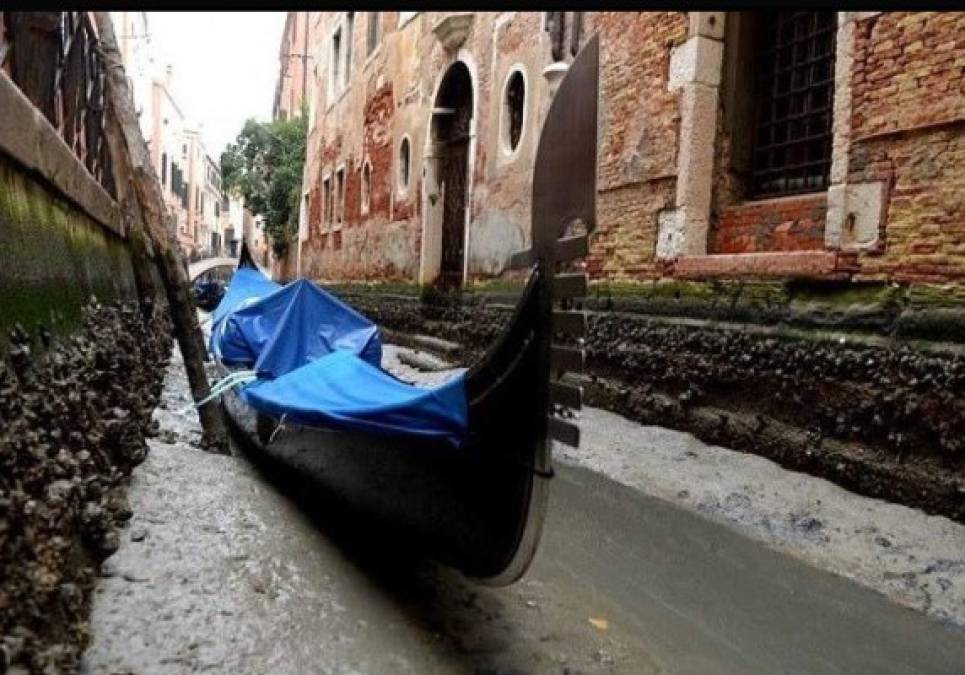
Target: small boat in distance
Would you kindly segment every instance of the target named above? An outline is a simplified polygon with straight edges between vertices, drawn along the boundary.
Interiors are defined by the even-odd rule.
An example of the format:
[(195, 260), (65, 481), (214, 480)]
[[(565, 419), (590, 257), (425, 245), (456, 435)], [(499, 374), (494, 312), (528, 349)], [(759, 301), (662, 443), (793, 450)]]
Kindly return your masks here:
[[(575, 446), (579, 443), (579, 428), (559, 415), (581, 406), (581, 388), (561, 379), (565, 372), (582, 372), (586, 318), (576, 304), (586, 294), (587, 280), (579, 265), (588, 252), (588, 237), (595, 223), (597, 120), (599, 45), (594, 35), (574, 59), (553, 100), (540, 137), (533, 179), (531, 248), (512, 257), (511, 267), (529, 270), (527, 283), (503, 335), (462, 377), (456, 396), (463, 396), (465, 417), (456, 433), (409, 433), (403, 428), (375, 429), (365, 410), (293, 408), (294, 422), (280, 409), (270, 407), (272, 382), (240, 385), (227, 389), (222, 399), (232, 429), (243, 436), (250, 447), (306, 475), (338, 500), (410, 532), (435, 557), (469, 576), (498, 586), (520, 579), (532, 560), (540, 539), (552, 474), (551, 438)], [(332, 358), (351, 359), (352, 372), (381, 381), (377, 365), (353, 355), (334, 353), (301, 367), (320, 368)], [(244, 243), (236, 273), (249, 274), (256, 268)], [(418, 398), (418, 392), (399, 389), (399, 399)], [(233, 366), (218, 359), (225, 376), (230, 374)], [(348, 379), (333, 383), (350, 391), (353, 383)], [(398, 387), (386, 380), (386, 389), (392, 396)], [(310, 388), (315, 380), (308, 378), (300, 391)]]

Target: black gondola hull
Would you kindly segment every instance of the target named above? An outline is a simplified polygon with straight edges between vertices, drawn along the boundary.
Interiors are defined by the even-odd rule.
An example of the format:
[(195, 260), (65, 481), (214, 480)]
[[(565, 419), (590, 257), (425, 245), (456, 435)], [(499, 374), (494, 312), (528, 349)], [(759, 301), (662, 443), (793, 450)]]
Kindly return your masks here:
[(546, 432), (549, 364), (546, 314), (551, 311), (549, 292), (539, 273), (535, 271), (508, 330), (499, 343), (467, 375), (466, 387), (469, 398), (469, 433), (460, 448), (446, 441), (412, 436), (392, 437), (282, 424), (250, 407), (234, 390), (224, 396), (224, 407), (235, 431), (243, 435), (246, 445), (303, 474), (337, 500), (404, 529), (433, 556), (475, 578), (495, 584), (511, 583), (522, 575), (533, 558), (545, 515), (550, 470), (550, 447)]

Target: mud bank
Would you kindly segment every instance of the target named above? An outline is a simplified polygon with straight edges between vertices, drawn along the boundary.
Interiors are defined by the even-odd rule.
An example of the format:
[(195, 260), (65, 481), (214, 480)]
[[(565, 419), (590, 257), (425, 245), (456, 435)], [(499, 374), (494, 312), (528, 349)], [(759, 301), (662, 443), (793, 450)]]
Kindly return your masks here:
[[(893, 601), (965, 630), (965, 526), (945, 517), (929, 515), (918, 510), (854, 494), (829, 481), (786, 469), (765, 458), (703, 443), (692, 435), (656, 426), (645, 426), (609, 411), (588, 407), (576, 415), (582, 432), (580, 449), (554, 443), (555, 459), (589, 469), (622, 484), (727, 525), (773, 548), (877, 591)], [(428, 371), (406, 366), (399, 357), (413, 351), (389, 346), (384, 361), (398, 376), (413, 381), (437, 384), (457, 374), (462, 368)]]
[[(703, 441), (767, 457), (787, 467), (824, 477), (861, 494), (886, 499), (965, 522), (965, 360), (954, 346), (941, 350), (852, 334), (791, 334), (719, 323), (681, 320), (628, 313), (590, 311), (585, 394), (589, 403), (624, 415), (644, 424), (656, 424), (694, 434)], [(349, 301), (381, 325), (397, 333), (392, 339), (415, 346), (411, 336), (423, 333), (459, 343), (459, 349), (445, 356), (467, 364), (493, 342), (509, 318), (509, 306), (476, 298), (464, 303), (437, 301), (428, 304), (406, 295), (345, 294)]]
[[(336, 508), (314, 508), (292, 499), (298, 486), (273, 484), (243, 457), (214, 455), (196, 449), (201, 434), (195, 414), (184, 410), (190, 395), (175, 349), (156, 416), (161, 428), (158, 436), (149, 440), (150, 454), (132, 477), (130, 497), (134, 515), (124, 531), (120, 549), (102, 564), (91, 618), (94, 637), (79, 670), (86, 675), (126, 672), (169, 674), (203, 672), (240, 673), (399, 673), (572, 673), (657, 672), (631, 625), (602, 629), (589, 622), (587, 613), (596, 601), (591, 591), (553, 583), (538, 574), (507, 590), (481, 587), (402, 548), (387, 547), (381, 531), (367, 528)], [(386, 346), (383, 364), (402, 378), (427, 382), (451, 377), (458, 369), (424, 375), (400, 363), (395, 347)]]
[[(952, 581), (946, 595), (933, 595), (931, 615), (952, 617), (955, 597), (962, 598), (962, 568), (952, 563), (965, 528), (942, 518), (860, 497), (813, 477), (789, 472), (762, 458), (706, 446), (685, 434), (639, 425), (602, 411), (584, 411), (584, 449), (562, 455), (541, 551), (523, 581), (504, 590), (484, 587), (412, 554), (388, 532), (364, 524), (321, 498), (314, 487), (268, 477), (244, 459), (199, 452), (200, 433), (176, 349), (156, 415), (161, 427), (146, 461), (133, 473), (130, 495), (133, 517), (124, 531), (118, 552), (102, 564), (92, 613), (93, 639), (80, 668), (85, 675), (125, 672), (176, 673), (520, 673), (573, 674), (822, 671), (882, 671), (884, 662), (909, 671), (944, 672), (959, 652), (956, 634), (863, 588), (760, 546), (760, 523), (771, 520), (774, 539), (769, 545), (851, 577), (893, 598), (896, 592), (874, 584), (906, 569), (889, 562), (869, 529), (849, 554), (837, 534), (825, 542), (825, 534), (876, 524), (899, 560), (915, 555), (924, 566), (939, 564), (920, 580), (937, 586)], [(413, 351), (387, 344), (382, 363), (400, 378), (425, 384), (442, 382), (462, 371)], [(808, 508), (780, 501), (783, 492), (793, 489)], [(612, 472), (633, 489), (606, 478)], [(730, 524), (724, 527), (694, 512)]]
[(119, 547), (118, 526), (133, 515), (126, 499), (127, 481), (133, 467), (142, 462), (146, 452), (145, 438), (156, 428), (151, 416), (159, 396), (171, 335), (167, 317), (157, 307), (154, 318), (147, 322), (135, 304), (102, 306), (93, 301), (83, 309), (81, 328), (62, 340), (53, 340), (45, 330), (32, 337), (19, 328), (12, 331), (8, 363), (0, 365), (0, 671), (67, 672), (73, 669), (89, 639), (88, 616), (97, 565)]

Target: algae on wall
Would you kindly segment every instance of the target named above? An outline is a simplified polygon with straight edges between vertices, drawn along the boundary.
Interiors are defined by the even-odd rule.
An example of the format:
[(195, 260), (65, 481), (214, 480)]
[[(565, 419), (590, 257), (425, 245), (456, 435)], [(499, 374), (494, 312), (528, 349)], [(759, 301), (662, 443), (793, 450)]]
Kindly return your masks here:
[(137, 295), (131, 258), (123, 239), (93, 219), (4, 156), (0, 154), (0, 351), (5, 351), (9, 328), (18, 323), (31, 332), (40, 324), (58, 334), (68, 333), (79, 326), (82, 308), (93, 294), (102, 304), (117, 299), (135, 299)]

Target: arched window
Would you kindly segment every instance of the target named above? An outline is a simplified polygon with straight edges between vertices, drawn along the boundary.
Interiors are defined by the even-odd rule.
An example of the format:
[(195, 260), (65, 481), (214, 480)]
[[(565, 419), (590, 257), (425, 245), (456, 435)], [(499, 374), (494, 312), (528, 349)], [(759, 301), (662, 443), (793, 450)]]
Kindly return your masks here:
[(367, 159), (363, 164), (361, 175), (361, 211), (364, 216), (369, 213), (371, 201), (371, 185), (372, 167), (370, 162)]
[(523, 130), (525, 105), (526, 87), (524, 77), (520, 70), (513, 70), (506, 81), (503, 99), (502, 132), (504, 148), (511, 153), (515, 151), (519, 144)]
[(399, 152), (399, 166), (398, 177), (399, 189), (404, 192), (408, 188), (410, 179), (411, 160), (410, 151), (410, 143), (408, 137), (404, 137), (401, 142)]

